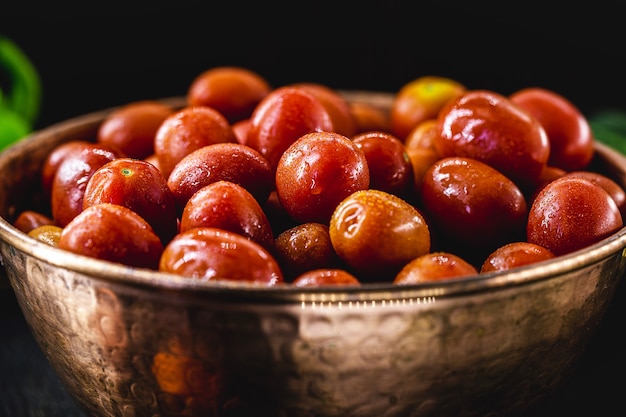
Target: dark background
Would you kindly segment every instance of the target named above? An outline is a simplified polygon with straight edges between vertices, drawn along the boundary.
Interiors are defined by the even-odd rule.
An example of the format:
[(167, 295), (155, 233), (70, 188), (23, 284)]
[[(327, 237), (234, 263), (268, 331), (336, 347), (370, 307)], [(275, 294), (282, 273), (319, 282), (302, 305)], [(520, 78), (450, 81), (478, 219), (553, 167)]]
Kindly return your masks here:
[(207, 2), (180, 0), (170, 4), (153, 2), (87, 2), (70, 8), (61, 2), (46, 2), (40, 5), (6, 0), (0, 12), (0, 33), (14, 40), (31, 59), (42, 77), (44, 94), (39, 126), (137, 99), (184, 95), (193, 78), (205, 69), (220, 65), (241, 65), (257, 71), (275, 86), (295, 81), (317, 81), (336, 88), (396, 91), (405, 83), (420, 76), (431, 74), (451, 77), (471, 88), (485, 88), (508, 94), (520, 88), (535, 85), (552, 89), (566, 96), (588, 115), (606, 107), (626, 107), (623, 58), (626, 36), (623, 27), (624, 18), (617, 1), (560, 2), (566, 5), (554, 6), (548, 1), (509, 2), (382, 1), (375, 2), (305, 1), (274, 5), (270, 2)]
[[(85, 2), (72, 8), (58, 2), (39, 3), (4, 1), (0, 9), (0, 34), (11, 38), (29, 56), (42, 78), (43, 101), (36, 127), (44, 127), (71, 117), (141, 99), (184, 95), (193, 78), (211, 66), (240, 65), (257, 71), (275, 86), (297, 81), (312, 81), (343, 89), (361, 89), (393, 92), (409, 81), (425, 74), (452, 77), (469, 87), (490, 89), (506, 94), (527, 86), (543, 86), (565, 95), (589, 116), (608, 108), (626, 109), (623, 59), (626, 37), (624, 18), (617, 1), (567, 2), (560, 6), (545, 2), (453, 3), (441, 1), (402, 2), (390, 0), (383, 2), (300, 1), (277, 5), (265, 2), (198, 2), (181, 0), (171, 4), (116, 2)], [(0, 353), (0, 416), (17, 417), (34, 415), (55, 416), (78, 415), (29, 334), (9, 289), (0, 289), (0, 324), (3, 335)], [(626, 344), (623, 340), (626, 296), (623, 284), (596, 338), (592, 341), (575, 376), (562, 390), (530, 416), (624, 416), (623, 375), (626, 371)]]

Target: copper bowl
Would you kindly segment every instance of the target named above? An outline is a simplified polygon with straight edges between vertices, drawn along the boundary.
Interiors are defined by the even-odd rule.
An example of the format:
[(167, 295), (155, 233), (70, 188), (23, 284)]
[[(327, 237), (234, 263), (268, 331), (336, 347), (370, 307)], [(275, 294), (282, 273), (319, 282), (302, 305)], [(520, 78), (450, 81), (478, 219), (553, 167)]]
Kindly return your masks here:
[[(74, 255), (29, 238), (10, 224), (20, 210), (38, 205), (39, 172), (44, 158), (55, 145), (74, 139), (91, 139), (110, 109), (68, 120), (37, 132), (0, 153), (0, 252), (4, 271), (37, 342), (71, 396), (90, 416), (273, 416), (277, 417), (500, 416), (523, 412), (559, 389), (570, 375), (605, 314), (625, 270), (626, 228), (588, 248), (536, 265), (445, 282), (407, 286), (369, 284), (356, 288), (264, 288), (242, 283), (201, 282)], [(626, 158), (598, 142), (593, 166), (626, 187)], [(350, 101), (364, 100), (388, 109), (391, 97), (386, 93), (345, 92)], [(181, 97), (163, 101), (183, 105)]]

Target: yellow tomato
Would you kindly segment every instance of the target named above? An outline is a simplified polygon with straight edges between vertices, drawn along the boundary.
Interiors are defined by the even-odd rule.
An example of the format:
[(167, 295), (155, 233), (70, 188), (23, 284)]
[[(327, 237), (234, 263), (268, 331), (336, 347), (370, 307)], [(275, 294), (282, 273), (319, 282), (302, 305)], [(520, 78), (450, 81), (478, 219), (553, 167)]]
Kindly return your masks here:
[(412, 129), (424, 120), (436, 118), (441, 108), (449, 101), (459, 96), (466, 91), (466, 87), (462, 84), (450, 78), (438, 76), (422, 76), (404, 85), (395, 95), (390, 114), (391, 118), (392, 132), (398, 137), (404, 140)]

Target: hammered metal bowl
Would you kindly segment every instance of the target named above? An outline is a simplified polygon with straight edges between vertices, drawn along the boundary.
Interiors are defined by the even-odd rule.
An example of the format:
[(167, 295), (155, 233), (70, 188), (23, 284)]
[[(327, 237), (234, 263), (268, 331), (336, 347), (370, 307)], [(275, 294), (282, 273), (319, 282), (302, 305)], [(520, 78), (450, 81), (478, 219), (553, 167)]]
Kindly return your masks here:
[[(524, 412), (560, 388), (569, 377), (601, 321), (625, 272), (626, 229), (584, 250), (530, 267), (445, 282), (408, 286), (369, 284), (356, 288), (261, 288), (247, 284), (200, 282), (70, 254), (29, 238), (10, 224), (20, 210), (40, 204), (39, 171), (48, 152), (58, 144), (75, 139), (93, 139), (98, 125), (111, 109), (75, 118), (42, 130), (0, 153), (0, 253), (4, 271), (36, 340), (71, 396), (91, 416), (267, 416), (278, 417), (505, 416)], [(598, 143), (593, 167), (626, 185), (626, 158)], [(391, 96), (377, 93), (346, 92), (350, 101), (364, 100), (388, 108)], [(163, 100), (182, 105), (182, 98)]]

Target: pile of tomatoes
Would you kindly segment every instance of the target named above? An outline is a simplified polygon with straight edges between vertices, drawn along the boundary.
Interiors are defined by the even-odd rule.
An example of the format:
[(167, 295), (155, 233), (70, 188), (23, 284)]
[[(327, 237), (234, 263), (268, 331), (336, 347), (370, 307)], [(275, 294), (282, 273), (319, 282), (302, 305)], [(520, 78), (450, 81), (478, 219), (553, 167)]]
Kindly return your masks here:
[(58, 146), (49, 155), (41, 170), (42, 187), (49, 202), (49, 212), (25, 210), (13, 224), (34, 238), (75, 253), (132, 266), (182, 275), (192, 279), (253, 281), (262, 285), (358, 285), (371, 282), (416, 283), (505, 270), (546, 260), (592, 245), (622, 228), (626, 196), (621, 186), (605, 175), (589, 170), (594, 156), (594, 138), (588, 122), (574, 104), (552, 90), (530, 87), (506, 96), (493, 91), (469, 89), (455, 80), (433, 76), (418, 77), (393, 94), (391, 108), (381, 108), (370, 102), (349, 100), (340, 92), (322, 84), (300, 83), (273, 88), (261, 75), (241, 67), (216, 67), (203, 72), (189, 85), (184, 108), (172, 108), (163, 102), (147, 100), (123, 105), (106, 116), (92, 141), (70, 141)]

